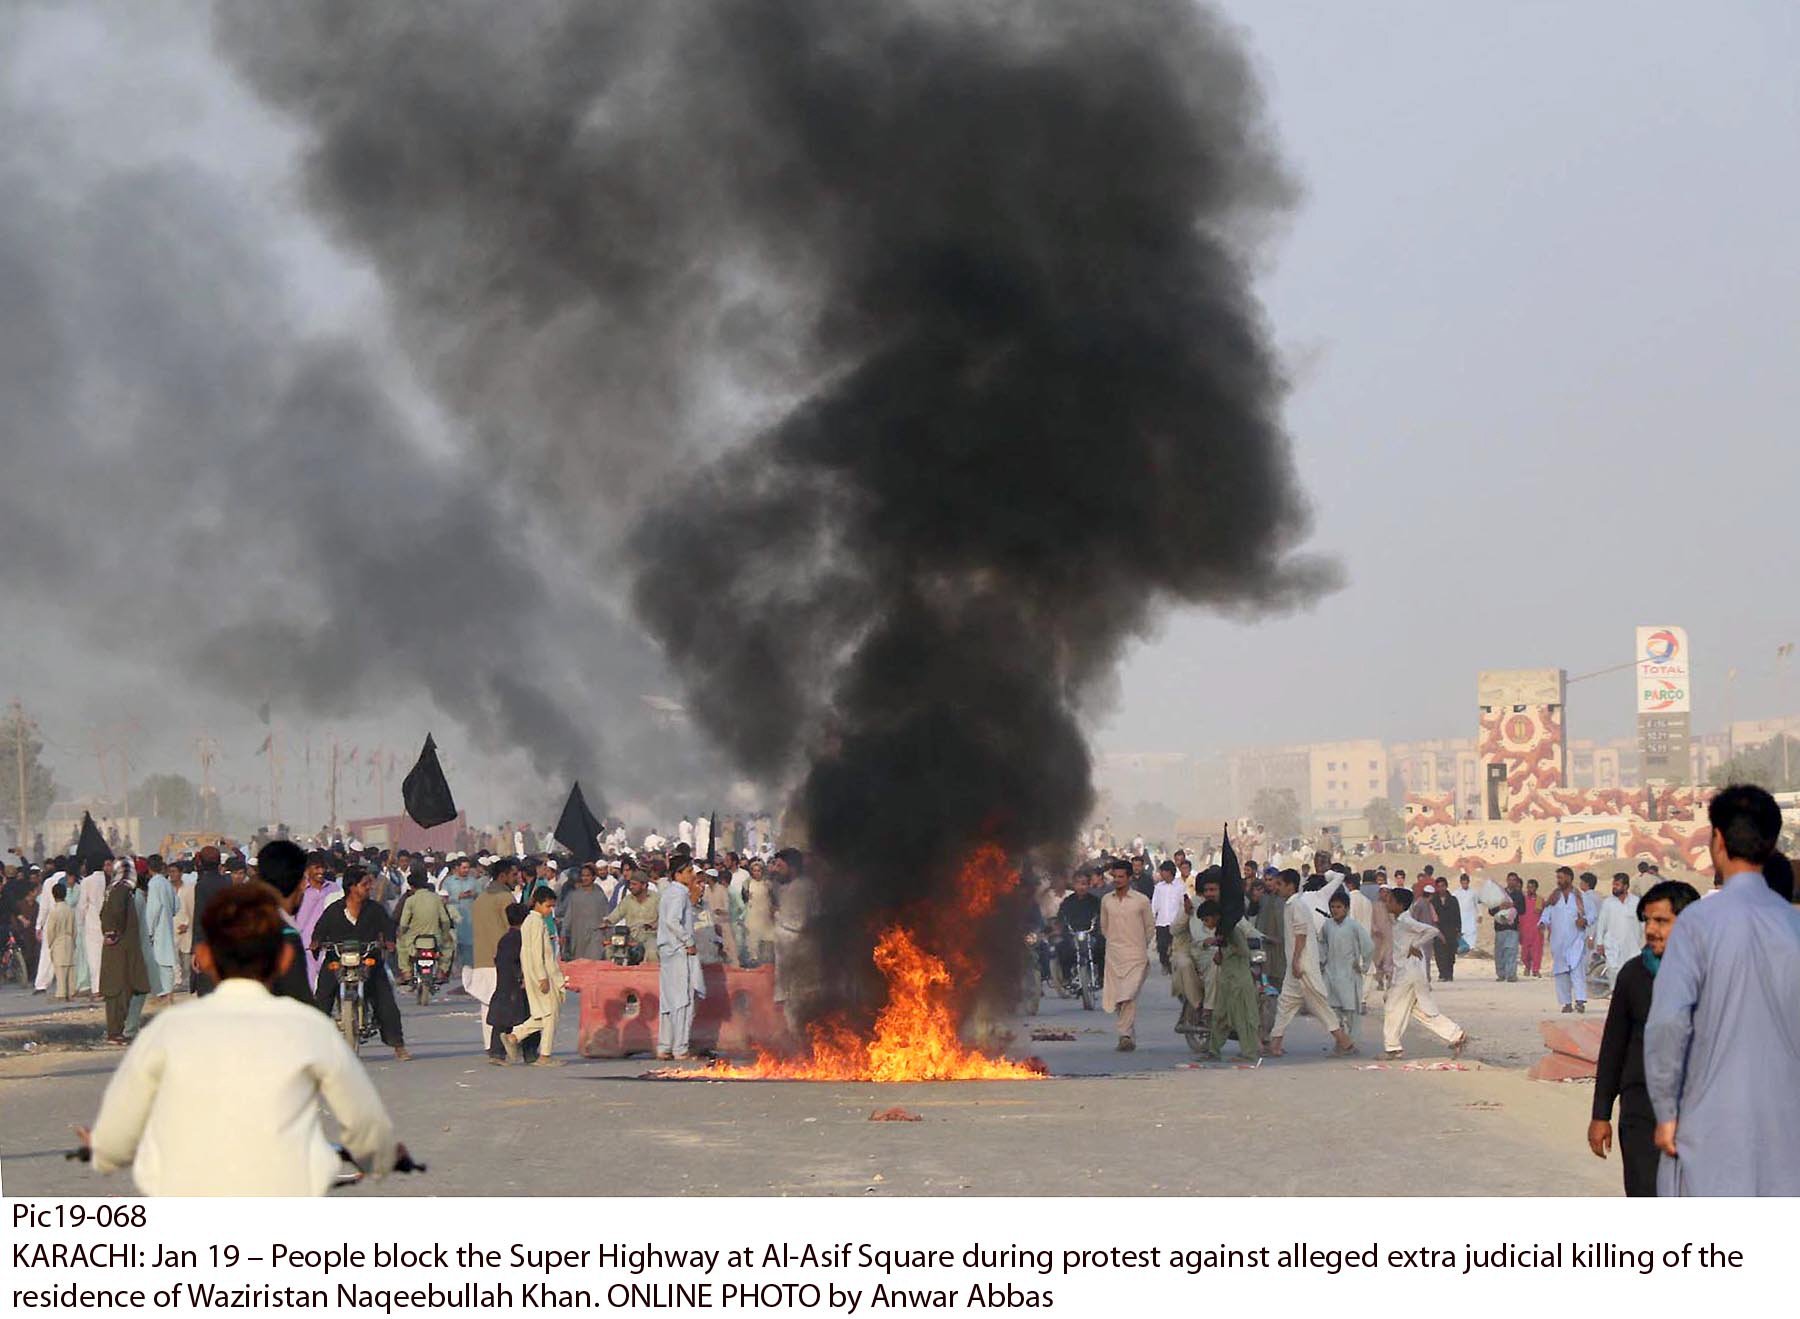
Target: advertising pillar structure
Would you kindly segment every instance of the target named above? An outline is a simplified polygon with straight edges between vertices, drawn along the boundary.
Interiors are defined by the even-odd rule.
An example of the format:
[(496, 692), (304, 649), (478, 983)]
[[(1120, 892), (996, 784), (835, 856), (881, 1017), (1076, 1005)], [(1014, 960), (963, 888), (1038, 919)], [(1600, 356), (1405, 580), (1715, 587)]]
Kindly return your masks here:
[(1640, 781), (1645, 784), (1684, 784), (1690, 777), (1691, 672), (1688, 639), (1684, 627), (1637, 627), (1635, 680)]
[(1566, 731), (1564, 722), (1566, 675), (1560, 668), (1484, 671), (1478, 675), (1479, 720), (1477, 746), (1481, 779), (1476, 818), (1490, 822), (1561, 813), (1549, 795), (1567, 783)]

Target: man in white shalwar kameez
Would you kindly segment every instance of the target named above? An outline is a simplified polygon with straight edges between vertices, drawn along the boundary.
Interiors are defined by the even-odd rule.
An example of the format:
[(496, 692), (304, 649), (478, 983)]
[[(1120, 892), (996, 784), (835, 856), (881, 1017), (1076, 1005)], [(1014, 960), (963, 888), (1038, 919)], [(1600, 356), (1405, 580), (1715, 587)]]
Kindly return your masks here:
[(55, 981), (55, 967), (46, 944), (46, 929), (52, 909), (59, 904), (53, 893), (56, 884), (66, 880), (66, 872), (58, 871), (43, 880), (38, 893), (35, 920), (35, 927), (39, 948), (39, 961), (34, 983), (34, 993), (45, 993)]
[(100, 914), (105, 901), (109, 880), (110, 869), (116, 862), (103, 862), (102, 868), (84, 877), (81, 882), (77, 912), (83, 949), (89, 969), (90, 996), (96, 999), (100, 997), (99, 990), (101, 954), (104, 943), (104, 935), (101, 927)]
[(1466, 873), (1459, 876), (1459, 886), (1453, 895), (1458, 905), (1461, 919), (1461, 938), (1463, 949), (1472, 949), (1476, 946), (1478, 931), (1478, 910), (1476, 896), (1471, 887), (1470, 877)]
[(1428, 980), (1425, 959), (1432, 940), (1440, 936), (1437, 929), (1411, 915), (1412, 893), (1396, 886), (1385, 893), (1383, 899), (1394, 919), (1392, 935), (1393, 977), (1386, 994), (1384, 1013), (1384, 1056), (1392, 1059), (1402, 1057), (1403, 1035), (1410, 1021), (1416, 1020), (1450, 1045), (1453, 1056), (1459, 1056), (1467, 1042), (1466, 1032), (1436, 1008)]
[(1556, 872), (1556, 885), (1538, 923), (1547, 930), (1546, 944), (1551, 954), (1556, 993), (1563, 1012), (1585, 1012), (1587, 996), (1586, 972), (1588, 957), (1588, 934), (1594, 914), (1575, 883), (1572, 868), (1560, 867)]
[(700, 901), (701, 884), (690, 855), (678, 852), (671, 863), (671, 875), (659, 894), (657, 937), (659, 957), (659, 1012), (657, 1058), (662, 1059), (682, 1059), (690, 1056), (690, 1038), (696, 997), (704, 997), (705, 989), (695, 936), (696, 909)]
[(171, 998), (175, 988), (176, 953), (175, 936), (176, 895), (166, 876), (159, 870), (153, 870), (148, 878), (143, 917), (143, 934), (146, 944), (146, 965), (150, 981), (149, 996), (165, 1003)]
[[(1356, 1047), (1342, 1027), (1328, 1001), (1318, 954), (1319, 937), (1313, 921), (1319, 916), (1311, 900), (1315, 894), (1299, 892), (1300, 875), (1291, 868), (1282, 870), (1275, 881), (1283, 903), (1282, 925), (1287, 964), (1270, 1033), (1269, 1057), (1283, 1057), (1283, 1037), (1288, 1026), (1304, 1007), (1331, 1031), (1335, 1044), (1334, 1055), (1354, 1054)], [(1341, 876), (1337, 876), (1337, 884), (1323, 893), (1341, 888)]]
[(1616, 981), (1620, 969), (1641, 951), (1643, 940), (1643, 926), (1638, 917), (1638, 897), (1631, 893), (1628, 874), (1618, 873), (1613, 877), (1611, 894), (1600, 902), (1599, 915), (1595, 925), (1595, 948), (1604, 957), (1605, 975), (1609, 989)]

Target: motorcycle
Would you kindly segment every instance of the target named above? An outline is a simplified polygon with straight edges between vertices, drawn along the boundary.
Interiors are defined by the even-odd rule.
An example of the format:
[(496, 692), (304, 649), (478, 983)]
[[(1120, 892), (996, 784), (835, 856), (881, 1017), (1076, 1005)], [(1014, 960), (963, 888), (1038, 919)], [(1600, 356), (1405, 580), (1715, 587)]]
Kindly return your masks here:
[(436, 988), (444, 979), (439, 972), (439, 955), (436, 936), (420, 934), (415, 937), (412, 953), (412, 971), (418, 1005), (423, 1006), (429, 1004)]
[(17, 983), (21, 987), (27, 988), (31, 987), (32, 979), (25, 953), (16, 936), (9, 932), (3, 957), (0, 961), (0, 981)]
[(644, 949), (642, 944), (631, 937), (629, 926), (623, 923), (612, 925), (607, 940), (607, 948), (608, 960), (619, 966), (630, 966), (642, 964), (644, 958)]
[(1075, 984), (1084, 1010), (1092, 1010), (1099, 985), (1099, 978), (1095, 969), (1093, 955), (1093, 927), (1070, 931), (1075, 949)]
[(351, 1051), (357, 1054), (363, 1041), (374, 1037), (378, 1028), (365, 988), (368, 981), (377, 971), (381, 951), (379, 945), (347, 941), (324, 946), (325, 958), (322, 970), (336, 975), (338, 985), (337, 1022)]

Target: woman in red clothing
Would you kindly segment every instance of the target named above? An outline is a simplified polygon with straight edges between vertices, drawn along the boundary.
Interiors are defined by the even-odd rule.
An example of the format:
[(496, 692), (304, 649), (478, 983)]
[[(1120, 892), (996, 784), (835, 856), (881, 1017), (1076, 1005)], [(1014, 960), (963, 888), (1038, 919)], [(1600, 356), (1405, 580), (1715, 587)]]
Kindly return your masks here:
[(1541, 977), (1541, 963), (1544, 939), (1539, 920), (1543, 908), (1538, 893), (1538, 880), (1532, 879), (1526, 881), (1526, 895), (1525, 910), (1520, 931), (1520, 951), (1524, 973), (1532, 977)]

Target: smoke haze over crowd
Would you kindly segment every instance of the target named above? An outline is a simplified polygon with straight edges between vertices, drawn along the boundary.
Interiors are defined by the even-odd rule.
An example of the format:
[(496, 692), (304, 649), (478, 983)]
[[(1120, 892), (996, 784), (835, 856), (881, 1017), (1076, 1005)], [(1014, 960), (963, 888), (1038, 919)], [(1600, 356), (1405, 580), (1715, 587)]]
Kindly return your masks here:
[[(87, 3), (10, 5), (0, 16), (0, 291), (5, 297), (0, 535), (10, 627), (0, 651), (33, 713), (63, 727), (59, 772), (80, 782), (69, 725), (143, 711), (151, 763), (184, 764), (202, 718), (251, 748), (261, 699), (294, 723), (389, 718), (396, 742), (447, 716), (465, 723), (479, 754), (528, 745), (543, 779), (599, 769), (614, 799), (659, 783), (722, 785), (726, 757), (776, 781), (876, 754), (863, 691), (951, 637), (972, 656), (951, 708), (988, 680), (1021, 709), (1048, 703), (1028, 746), (1079, 747), (1098, 721), (1114, 749), (1465, 732), (1472, 671), (1491, 665), (1616, 663), (1631, 624), (1678, 611), (1696, 638), (1700, 704), (1718, 710), (1721, 668), (1737, 663), (1740, 717), (1774, 709), (1773, 648), (1792, 628), (1730, 589), (1699, 540), (1642, 572), (1653, 466), (1634, 459), (1705, 434), (1708, 454), (1753, 471), (1793, 390), (1769, 354), (1792, 337), (1793, 282), (1778, 219), (1792, 213), (1793, 108), (1770, 77), (1716, 78), (1679, 24), (1639, 15), (1628, 50), (1615, 42), (1620, 13), (1343, 19), (1229, 4), (1249, 40), (1224, 40), (1188, 5), (1100, 6), (517, 5)], [(1256, 272), (1300, 377), (1291, 414), (1323, 544), (1355, 564), (1355, 581), (1305, 622), (1220, 622), (1327, 584), (1293, 549), (1304, 533), (1274, 412), (1280, 381), (1245, 271), (1272, 222), (1283, 226), (1282, 263)], [(1204, 426), (1169, 363), (1123, 351), (1155, 316), (1189, 328), (1195, 288), (1245, 339), (1168, 341), (1237, 383), (1247, 427)], [(1268, 454), (1267, 485), (1217, 518), (1184, 436)], [(1783, 7), (1748, 5), (1713, 28), (1742, 68), (1779, 68), (1796, 35)], [(1738, 550), (1775, 553), (1780, 480), (1757, 481), (1739, 517)], [(1582, 516), (1550, 547), (1520, 528), (1546, 492), (1580, 486)], [(1131, 365), (1132, 416), (1083, 388), (1108, 352)], [(889, 686), (893, 715), (930, 706), (947, 677), (920, 670)], [(685, 698), (704, 736), (648, 725), (642, 693)], [(1079, 756), (1034, 781), (1062, 816), (1084, 793)], [(1299, 212), (1268, 147), (1272, 117), (1307, 189)], [(1690, 179), (1656, 208), (1634, 204), (1637, 179)], [(1252, 45), (1274, 108), (1265, 116), (1237, 45)], [(1104, 461), (1061, 438), (1107, 424)], [(705, 600), (684, 610), (679, 593), (717, 567)], [(1137, 442), (1178, 406), (1168, 445)], [(1183, 271), (1138, 297), (1142, 269)]]

